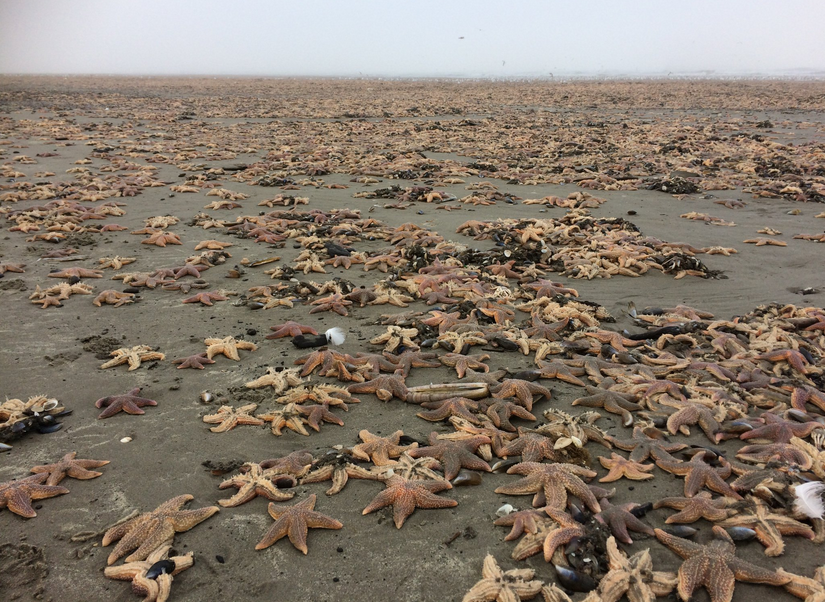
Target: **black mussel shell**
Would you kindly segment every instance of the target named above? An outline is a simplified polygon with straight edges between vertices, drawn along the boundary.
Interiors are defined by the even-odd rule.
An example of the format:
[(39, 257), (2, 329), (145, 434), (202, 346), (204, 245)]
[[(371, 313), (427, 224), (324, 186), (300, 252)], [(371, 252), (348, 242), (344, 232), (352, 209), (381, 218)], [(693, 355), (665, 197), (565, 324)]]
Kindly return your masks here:
[(581, 592), (589, 592), (595, 589), (598, 585), (597, 581), (588, 575), (559, 565), (554, 565), (559, 583), (565, 588), (572, 591)]
[(638, 518), (644, 517), (649, 511), (653, 509), (653, 504), (650, 502), (646, 502), (648, 503), (641, 504), (631, 509), (630, 513)]
[(688, 538), (693, 537), (698, 531), (698, 529), (685, 525), (672, 525), (664, 528), (664, 531), (669, 534), (679, 537)]
[(175, 571), (176, 566), (175, 562), (166, 558), (165, 560), (161, 560), (153, 564), (147, 571), (145, 577), (151, 579), (157, 579), (162, 573), (170, 574)]

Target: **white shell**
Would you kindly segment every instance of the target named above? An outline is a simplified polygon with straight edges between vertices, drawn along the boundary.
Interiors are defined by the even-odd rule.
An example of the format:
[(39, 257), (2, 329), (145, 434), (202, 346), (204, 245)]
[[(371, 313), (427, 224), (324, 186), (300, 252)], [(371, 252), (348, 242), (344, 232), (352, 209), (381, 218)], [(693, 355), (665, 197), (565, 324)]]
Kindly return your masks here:
[(128, 443), (132, 441), (132, 437), (127, 436), (120, 439), (120, 442), (123, 443)]
[(515, 511), (515, 507), (509, 504), (503, 504), (496, 512), (496, 516), (502, 517), (507, 515)]

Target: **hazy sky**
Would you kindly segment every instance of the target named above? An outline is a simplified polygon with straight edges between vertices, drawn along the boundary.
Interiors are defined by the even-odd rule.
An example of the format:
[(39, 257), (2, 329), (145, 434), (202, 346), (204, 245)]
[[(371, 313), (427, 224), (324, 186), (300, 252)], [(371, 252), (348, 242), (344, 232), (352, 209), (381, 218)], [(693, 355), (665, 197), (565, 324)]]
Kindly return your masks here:
[(825, 0), (580, 0), (576, 1), (408, 0), (296, 0), (289, 2), (269, 0), (0, 0), (0, 73), (217, 74), (268, 75), (506, 76), (617, 73), (633, 74), (710, 71), (720, 74), (785, 72), (795, 69), (825, 71)]

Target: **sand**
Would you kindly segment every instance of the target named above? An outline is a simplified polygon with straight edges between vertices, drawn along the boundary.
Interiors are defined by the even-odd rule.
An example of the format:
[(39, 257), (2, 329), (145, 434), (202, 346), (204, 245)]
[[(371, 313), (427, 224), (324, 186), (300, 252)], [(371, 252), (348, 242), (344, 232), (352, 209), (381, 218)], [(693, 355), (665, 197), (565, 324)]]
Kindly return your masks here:
[[(411, 221), (473, 248), (494, 248), (493, 240), (475, 241), (454, 231), (465, 220), (562, 217), (566, 209), (504, 202), (447, 212), (430, 203), (416, 203), (404, 210), (383, 207), (389, 200), (354, 198), (352, 194), (392, 185), (407, 187), (437, 178), (394, 179), (366, 185), (350, 181), (366, 168), (350, 157), (402, 151), (421, 152), (441, 174), (505, 151), (540, 152), (543, 138), (589, 140), (579, 163), (600, 174), (621, 162), (632, 171), (632, 144), (646, 145), (637, 166), (643, 178), (669, 175), (665, 169), (700, 169), (704, 151), (718, 160), (734, 149), (749, 150), (728, 140), (717, 153), (707, 146), (663, 159), (651, 151), (679, 132), (715, 131), (726, 137), (735, 132), (765, 137), (774, 152), (808, 162), (823, 145), (822, 84), (764, 82), (519, 84), (485, 83), (238, 80), (0, 78), (0, 162), (24, 173), (16, 181), (46, 182), (71, 181), (66, 171), (104, 145), (113, 156), (143, 146), (126, 160), (158, 168), (153, 177), (169, 185), (142, 189), (137, 196), (106, 199), (125, 203), (126, 214), (101, 223), (121, 223), (127, 230), (86, 236), (87, 244), (25, 242), (26, 233), (6, 231), (0, 239), (0, 263), (25, 263), (25, 273), (7, 272), (0, 281), (1, 396), (23, 399), (42, 392), (73, 411), (56, 434), (26, 436), (0, 457), (0, 481), (23, 477), (32, 466), (53, 462), (72, 450), (80, 457), (112, 460), (98, 479), (63, 481), (72, 493), (35, 503), (39, 515), (30, 521), (0, 510), (0, 545), (26, 546), (28, 570), (0, 575), (5, 599), (102, 600), (132, 600), (128, 585), (102, 576), (110, 548), (100, 547), (100, 537), (73, 543), (78, 532), (100, 531), (135, 510), (148, 511), (177, 494), (193, 494), (192, 507), (208, 506), (227, 496), (203, 462), (260, 461), (306, 448), (318, 458), (333, 445), (353, 446), (361, 429), (384, 435), (399, 429), (419, 441), (448, 428), (416, 418), (417, 406), (365, 395), (342, 416), (344, 427), (328, 424), (308, 438), (289, 431), (277, 438), (265, 427), (240, 427), (223, 434), (210, 433), (201, 416), (251, 398), (241, 387), (271, 366), (290, 367), (302, 353), (286, 339), (266, 340), (270, 326), (292, 319), (322, 329), (340, 325), (349, 332), (341, 352), (376, 351), (367, 341), (386, 329), (375, 323), (380, 314), (429, 309), (420, 300), (406, 309), (384, 306), (352, 309), (347, 319), (327, 312), (309, 316), (309, 305), (253, 311), (234, 296), (211, 307), (181, 303), (181, 292), (141, 288), (137, 303), (117, 308), (92, 305), (93, 296), (74, 295), (57, 308), (42, 309), (26, 299), (36, 288), (55, 284), (48, 271), (79, 266), (95, 269), (98, 258), (117, 255), (138, 258), (123, 271), (148, 271), (182, 263), (201, 239), (233, 242), (230, 260), (203, 273), (211, 288), (238, 291), (274, 283), (263, 271), (290, 262), (300, 252), (290, 239), (282, 250), (186, 223), (201, 210), (225, 221), (270, 210), (256, 204), (283, 191), (218, 177), (224, 188), (249, 195), (236, 210), (205, 210), (207, 191), (172, 194), (168, 188), (196, 172), (180, 165), (218, 167), (253, 163), (288, 145), (298, 155), (329, 145), (331, 150), (308, 161), (332, 160), (322, 183), (347, 185), (346, 190), (304, 186), (288, 193), (310, 198), (299, 210), (351, 208), (394, 227)], [(328, 483), (297, 486), (294, 501), (318, 494), (317, 510), (342, 521), (342, 530), (310, 530), (307, 557), (283, 541), (261, 552), (253, 549), (272, 522), (262, 498), (222, 512), (174, 540), (176, 553), (195, 553), (195, 567), (175, 578), (171, 599), (388, 600), (458, 600), (480, 577), (483, 557), (491, 552), (505, 569), (530, 566), (545, 583), (555, 581), (555, 570), (539, 555), (518, 563), (510, 559), (513, 543), (502, 541), (507, 530), (493, 525), (496, 510), (505, 503), (528, 508), (530, 499), (493, 493), (514, 477), (492, 472), (477, 487), (456, 487), (442, 495), (459, 503), (454, 509), (416, 510), (399, 531), (388, 509), (364, 516), (361, 511), (383, 487), (377, 482), (351, 481), (338, 496), (324, 496)], [(717, 278), (677, 278), (653, 270), (641, 277), (582, 280), (552, 274), (548, 277), (577, 289), (582, 298), (603, 305), (617, 321), (606, 328), (639, 330), (625, 313), (627, 307), (691, 305), (726, 320), (768, 303), (823, 306), (822, 293), (800, 295), (801, 288), (825, 289), (822, 264), (825, 245), (791, 238), (794, 234), (822, 232), (821, 203), (752, 197), (753, 181), (679, 197), (652, 190), (588, 190), (605, 201), (592, 215), (630, 219), (647, 236), (699, 246), (734, 247), (738, 254), (701, 256)], [(738, 555), (766, 567), (781, 567), (808, 576), (822, 563), (819, 546), (789, 536), (785, 555), (768, 559), (757, 542), (740, 543)], [(170, 360), (204, 351), (203, 339), (230, 335), (259, 345), (236, 362), (220, 357), (204, 370), (177, 370)], [(524, 200), (583, 191), (572, 182), (525, 185), (487, 174), (437, 188), (463, 198), (468, 184), (487, 180)], [(650, 482), (618, 481), (614, 503), (651, 501), (682, 492), (682, 481), (658, 469)], [(94, 400), (135, 388), (159, 403), (141, 416), (119, 415), (98, 421)], [(133, 371), (100, 368), (112, 346), (149, 345), (167, 356)], [(177, 215), (182, 221), (168, 229), (181, 237), (182, 246), (152, 247), (131, 233), (156, 215)], [(639, 536), (627, 552), (651, 548), (657, 570), (676, 570), (681, 560), (651, 537)], [(355, 267), (298, 277), (323, 282), (337, 276), (365, 286), (386, 275)], [(568, 410), (582, 389), (553, 380), (554, 399), (535, 404), (535, 415), (552, 406)], [(780, 589), (738, 583), (734, 599), (793, 599)], [(443, 368), (413, 370), (407, 386), (454, 380), (455, 374)], [(516, 371), (532, 367), (532, 358), (515, 353), (494, 353), (490, 365)], [(61, 263), (39, 258), (46, 251), (74, 245), (87, 260)], [(238, 280), (226, 276), (245, 257), (253, 261), (278, 254), (281, 262), (247, 270)], [(743, 244), (768, 225), (788, 247)], [(103, 279), (84, 279), (98, 291), (125, 288), (108, 268)], [(696, 211), (736, 222), (732, 228), (678, 217)], [(614, 436), (630, 435), (615, 415), (605, 414), (599, 425)], [(661, 528), (670, 510), (650, 511), (645, 522)], [(17, 548), (0, 548), (0, 574), (10, 565)], [(169, 163), (147, 162), (155, 151), (172, 157), (171, 142), (179, 156)], [(3, 209), (20, 210), (46, 201), (2, 202)], [(387, 248), (387, 242), (359, 241), (359, 252)], [(713, 201), (739, 198), (748, 204), (732, 210)], [(94, 157), (86, 167), (96, 173), (110, 161)], [(698, 541), (709, 541), (711, 524), (701, 521)], [(708, 444), (695, 427), (688, 443)], [(13, 162), (20, 154), (36, 158), (36, 165)], [(591, 455), (610, 455), (603, 447), (590, 443)], [(203, 404), (201, 392), (210, 391), (215, 401)], [(477, 125), (449, 125), (467, 118)], [(533, 119), (541, 129), (530, 139)], [(755, 127), (766, 118), (773, 128)], [(628, 143), (628, 154), (614, 150)]]

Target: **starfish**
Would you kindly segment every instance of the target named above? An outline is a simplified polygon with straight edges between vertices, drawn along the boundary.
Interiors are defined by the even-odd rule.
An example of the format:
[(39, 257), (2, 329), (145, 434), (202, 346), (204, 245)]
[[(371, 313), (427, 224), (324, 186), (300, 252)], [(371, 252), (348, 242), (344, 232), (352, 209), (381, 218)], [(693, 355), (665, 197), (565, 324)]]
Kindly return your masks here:
[(479, 409), (479, 404), (474, 400), (464, 397), (457, 396), (431, 402), (426, 402), (421, 404), (422, 408), (427, 408), (428, 411), (422, 411), (415, 415), (429, 421), (438, 421), (445, 420), (452, 416), (459, 416), (475, 424), (480, 424), (480, 420), (471, 412)]
[(491, 472), (491, 467), (474, 453), (481, 444), (491, 444), (490, 438), (485, 436), (477, 436), (455, 441), (440, 439), (437, 433), (433, 432), (429, 437), (429, 446), (413, 449), (408, 452), (412, 458), (430, 457), (438, 459), (444, 467), (444, 477), (448, 480), (452, 480), (459, 472), (461, 468)]
[(503, 540), (510, 541), (522, 536), (525, 532), (534, 534), (538, 532), (540, 520), (548, 518), (543, 508), (529, 508), (529, 509), (518, 511), (514, 511), (495, 520), (494, 524), (498, 526), (512, 526), (511, 530)]
[(370, 340), (370, 344), (385, 344), (384, 351), (389, 353), (393, 353), (400, 347), (413, 350), (418, 350), (419, 346), (411, 338), (418, 335), (418, 329), (414, 328), (402, 328), (398, 326), (392, 325), (387, 327), (386, 332)]
[(417, 447), (417, 443), (403, 446), (399, 444), (403, 431), (399, 430), (395, 432), (388, 437), (382, 437), (374, 435), (365, 429), (358, 432), (362, 443), (355, 445), (352, 449), (352, 455), (357, 458), (368, 461), (372, 461), (376, 466), (381, 466), (392, 463), (390, 458), (397, 458), (403, 453), (408, 451)]
[(317, 330), (309, 326), (306, 326), (294, 321), (290, 320), (281, 324), (270, 327), (270, 330), (275, 331), (271, 334), (266, 336), (267, 339), (276, 339), (286, 337), (294, 337), (303, 334), (309, 334), (316, 335), (318, 334)]
[(338, 293), (335, 293), (329, 296), (312, 302), (311, 304), (317, 306), (308, 312), (311, 314), (327, 311), (332, 311), (344, 317), (348, 316), (348, 312), (346, 306), (352, 305), (352, 301), (344, 299), (342, 294)]
[(551, 562), (556, 551), (561, 545), (566, 544), (577, 538), (586, 536), (586, 532), (583, 525), (574, 519), (564, 511), (549, 506), (545, 508), (545, 513), (555, 522), (557, 526), (549, 530), (542, 544), (545, 561)]
[(613, 506), (607, 499), (601, 499), (599, 502), (603, 510), (594, 516), (599, 522), (607, 526), (615, 537), (620, 541), (627, 544), (632, 544), (633, 542), (629, 535), (628, 530), (643, 533), (649, 535), (653, 535), (654, 533), (652, 528), (637, 518), (631, 511), (640, 506), (634, 503)]
[(552, 392), (543, 386), (520, 379), (504, 379), (493, 391), (493, 398), (502, 399), (510, 397), (515, 397), (528, 412), (531, 411), (535, 396), (543, 397), (547, 400), (551, 399)]
[(371, 380), (361, 383), (352, 384), (347, 387), (347, 391), (351, 393), (374, 393), (381, 400), (386, 402), (395, 397), (400, 399), (406, 402), (408, 391), (404, 381), (404, 377), (400, 375), (379, 375)]
[(786, 577), (791, 580), (784, 585), (785, 590), (806, 602), (821, 602), (825, 601), (825, 565), (816, 569), (813, 579), (787, 572), (780, 568), (777, 572), (780, 576)]
[(241, 340), (236, 340), (233, 336), (228, 336), (222, 339), (216, 338), (210, 338), (203, 340), (207, 346), (206, 354), (210, 360), (216, 355), (222, 354), (226, 357), (235, 361), (240, 361), (238, 350), (243, 349), (254, 351), (258, 348), (254, 343)]
[(723, 528), (714, 525), (713, 530), (715, 539), (707, 545), (702, 545), (667, 533), (659, 529), (655, 529), (656, 538), (685, 560), (679, 568), (677, 592), (684, 602), (688, 602), (694, 590), (700, 586), (705, 587), (710, 597), (711, 602), (731, 602), (737, 580), (754, 583), (761, 583), (779, 586), (789, 582), (791, 577), (752, 564), (735, 556), (736, 547), (732, 539)]
[(483, 363), (485, 360), (490, 358), (489, 354), (470, 355), (466, 355), (455, 353), (447, 353), (439, 358), (443, 365), (454, 368), (456, 371), (458, 378), (463, 378), (468, 369), (479, 369), (485, 372), (489, 372), (489, 366)]
[(777, 246), (787, 247), (787, 243), (776, 239), (761, 237), (752, 239), (748, 239), (742, 242), (749, 244), (754, 244), (758, 246), (772, 245)]
[(543, 464), (535, 462), (521, 462), (508, 469), (508, 474), (515, 474), (528, 475), (515, 483), (498, 487), (494, 492), (511, 495), (535, 494), (543, 491), (548, 507), (563, 510), (566, 506), (568, 491), (580, 499), (594, 512), (600, 512), (601, 508), (595, 496), (580, 477), (593, 478), (597, 473), (583, 467), (565, 463)]
[(271, 424), (272, 433), (278, 436), (282, 436), (282, 429), (285, 427), (297, 433), (306, 436), (310, 436), (303, 425), (308, 422), (304, 418), (299, 406), (295, 403), (289, 403), (281, 408), (272, 411), (266, 414), (259, 414), (257, 417)]
[(342, 452), (331, 453), (312, 465), (309, 473), (301, 481), (301, 485), (331, 480), (333, 485), (325, 492), (330, 496), (339, 493), (346, 485), (349, 478), (366, 479), (374, 480), (378, 478), (376, 474), (365, 468), (355, 463), (355, 458), (349, 454)]
[(147, 556), (146, 560), (130, 562), (119, 566), (110, 566), (105, 568), (104, 575), (109, 578), (119, 580), (132, 581), (132, 592), (143, 597), (144, 602), (167, 602), (170, 595), (173, 577), (192, 566), (194, 562), (192, 552), (182, 556), (167, 557), (172, 546), (162, 545)]
[(743, 446), (737, 451), (736, 458), (750, 462), (763, 463), (775, 461), (780, 461), (789, 464), (797, 465), (801, 470), (807, 470), (811, 468), (813, 463), (813, 458), (802, 450), (791, 444), (785, 443), (773, 443), (775, 444), (753, 445)]
[(589, 411), (573, 416), (559, 410), (551, 409), (546, 411), (542, 414), (549, 423), (539, 426), (536, 430), (555, 439), (554, 449), (563, 449), (572, 445), (581, 448), (588, 442), (592, 440), (609, 449), (613, 446), (606, 438), (606, 433), (593, 424), (603, 417), (599, 412)]
[(415, 480), (409, 480), (399, 476), (393, 476), (386, 480), (387, 488), (376, 496), (361, 514), (365, 515), (392, 504), (394, 521), (396, 528), (400, 529), (408, 517), (414, 512), (417, 507), (429, 509), (453, 507), (457, 505), (457, 501), (440, 497), (435, 493), (452, 488), (449, 482), (444, 480), (433, 480), (429, 481)]
[(586, 389), (591, 395), (577, 399), (572, 402), (572, 406), (582, 405), (588, 407), (600, 407), (608, 412), (621, 415), (625, 426), (630, 426), (633, 422), (633, 417), (631, 411), (641, 410), (642, 406), (634, 402), (635, 396), (629, 394), (616, 392), (606, 389), (586, 385)]
[(564, 456), (556, 448), (554, 439), (539, 432), (518, 427), (518, 437), (504, 445), (497, 445), (496, 454), (500, 457), (505, 458), (516, 455), (520, 455), (523, 462), (540, 462), (545, 459), (555, 462), (563, 460)]
[(68, 489), (62, 486), (46, 485), (46, 481), (50, 476), (46, 473), (42, 473), (12, 481), (0, 483), (0, 508), (6, 508), (16, 514), (25, 518), (32, 518), (36, 516), (36, 512), (32, 507), (32, 501), (69, 493)]
[(105, 369), (128, 363), (129, 366), (128, 371), (138, 369), (143, 361), (151, 361), (164, 360), (166, 356), (162, 353), (154, 352), (151, 347), (144, 345), (138, 345), (128, 348), (120, 348), (110, 353), (114, 358), (100, 366), (101, 369)]
[(102, 278), (104, 273), (100, 270), (89, 269), (78, 267), (74, 267), (49, 273), (47, 277), (60, 278), (76, 278), (80, 279), (85, 278)]
[(487, 406), (485, 413), (493, 422), (496, 427), (511, 432), (516, 432), (516, 428), (510, 421), (511, 417), (516, 417), (524, 420), (535, 421), (538, 419), (521, 405), (503, 399), (499, 399)]
[(182, 243), (178, 235), (174, 233), (161, 230), (150, 234), (150, 237), (141, 241), (142, 244), (155, 245), (161, 247), (166, 247), (166, 244), (181, 245)]
[(217, 292), (206, 291), (198, 293), (191, 297), (185, 299), (181, 302), (186, 304), (191, 303), (200, 303), (204, 305), (211, 306), (213, 305), (213, 301), (223, 301), (229, 298)]
[(203, 370), (204, 368), (204, 364), (213, 364), (216, 362), (210, 359), (206, 356), (206, 352), (200, 352), (202, 353), (192, 355), (184, 358), (179, 358), (172, 361), (176, 364), (178, 369), (192, 368)]
[(252, 381), (245, 383), (245, 388), (260, 388), (270, 386), (274, 389), (274, 393), (278, 394), (282, 393), (291, 387), (299, 386), (305, 381), (299, 377), (297, 368), (281, 370), (268, 366), (266, 374)]
[(558, 379), (577, 386), (585, 387), (587, 385), (577, 377), (585, 373), (585, 369), (571, 369), (571, 367), (558, 360), (554, 360), (550, 362), (537, 362), (540, 371), (539, 378), (554, 379)]
[(0, 265), (0, 276), (7, 272), (16, 273), (25, 273), (24, 267), (25, 269), (26, 264), (20, 264), (4, 263)]
[(294, 492), (281, 490), (278, 485), (281, 479), (291, 479), (291, 487), (296, 484), (295, 479), (271, 469), (267, 470), (262, 469), (260, 465), (255, 463), (246, 463), (243, 468), (247, 470), (222, 482), (218, 489), (234, 487), (240, 490), (230, 498), (217, 500), (222, 507), (234, 507), (245, 503), (258, 496), (262, 496), (270, 500), (277, 501), (289, 500), (294, 496)]
[(93, 304), (100, 307), (105, 303), (117, 307), (135, 302), (134, 301), (135, 294), (131, 293), (120, 292), (112, 289), (102, 291), (93, 301)]
[(127, 257), (116, 256), (112, 257), (104, 257), (99, 259), (98, 262), (101, 266), (102, 269), (109, 268), (116, 270), (120, 270), (125, 265), (130, 264), (136, 261), (136, 257)]
[(463, 598), (463, 602), (521, 602), (521, 600), (528, 600), (539, 594), (543, 586), (542, 582), (538, 580), (532, 580), (535, 575), (535, 571), (531, 569), (513, 569), (505, 572), (501, 569), (493, 556), (489, 554), (484, 559), (482, 570), (482, 579), (471, 588)]
[(729, 515), (728, 507), (729, 501), (724, 497), (713, 499), (711, 492), (702, 491), (692, 497), (669, 497), (656, 501), (653, 507), (657, 509), (664, 506), (680, 510), (681, 511), (670, 516), (664, 521), (668, 524), (679, 524), (692, 523), (702, 518), (712, 522), (723, 520)]
[(609, 537), (606, 543), (606, 548), (609, 564), (609, 571), (601, 580), (599, 584), (599, 595), (602, 602), (618, 602), (625, 594), (630, 602), (654, 602), (657, 597), (667, 596), (677, 584), (678, 580), (676, 574), (668, 572), (654, 571), (649, 549), (642, 550), (629, 557), (618, 548), (615, 537)]
[(391, 460), (388, 464), (371, 468), (370, 473), (380, 480), (385, 481), (391, 477), (397, 475), (409, 480), (444, 480), (444, 476), (433, 471), (441, 469), (441, 463), (432, 457), (413, 458), (409, 452), (403, 452), (397, 460)]
[[(292, 452), (286, 456), (263, 461), (259, 463), (260, 467), (265, 470), (279, 474), (285, 474), (294, 476), (300, 478), (308, 472), (313, 462), (313, 456), (305, 450), (301, 450)], [(244, 467), (241, 467), (242, 472)]]
[(655, 476), (648, 473), (654, 468), (654, 464), (642, 464), (625, 458), (613, 452), (610, 459), (603, 456), (599, 456), (599, 461), (603, 467), (609, 469), (609, 473), (604, 477), (598, 480), (600, 482), (612, 482), (625, 477), (631, 480), (647, 480)]
[(629, 460), (637, 462), (641, 462), (651, 457), (656, 460), (674, 460), (670, 453), (683, 450), (689, 446), (682, 443), (671, 443), (666, 440), (663, 433), (652, 427), (645, 428), (638, 425), (634, 427), (631, 439), (621, 440), (608, 435), (607, 439), (617, 447), (625, 451), (630, 451)]
[(760, 499), (754, 497), (752, 508), (746, 513), (739, 513), (720, 522), (719, 526), (723, 528), (734, 527), (746, 527), (755, 531), (757, 540), (765, 547), (765, 556), (777, 556), (783, 554), (784, 546), (783, 535), (797, 535), (813, 540), (815, 533), (808, 526), (795, 520), (788, 516), (774, 512)]
[(719, 432), (721, 427), (714, 414), (713, 410), (702, 404), (697, 402), (678, 402), (678, 411), (668, 417), (667, 424), (667, 428), (670, 433), (674, 435), (679, 432), (685, 435), (690, 435), (689, 425), (694, 425), (698, 423), (707, 438), (714, 443), (718, 443), (720, 438)]
[(686, 476), (685, 483), (685, 496), (692, 497), (698, 493), (703, 486), (723, 495), (739, 500), (743, 499), (737, 492), (732, 489), (724, 479), (730, 476), (732, 470), (730, 464), (720, 457), (720, 467), (714, 467), (704, 461), (705, 451), (701, 450), (694, 454), (689, 462), (682, 462), (662, 460), (656, 460), (656, 464), (663, 470), (682, 476)]
[(295, 360), (295, 364), (304, 366), (300, 374), (301, 378), (314, 372), (316, 368), (320, 368), (319, 375), (324, 376), (331, 370), (337, 361), (347, 361), (348, 356), (332, 350), (323, 349), (311, 353)]
[(294, 547), (305, 554), (309, 553), (306, 541), (308, 528), (341, 529), (342, 523), (325, 515), (315, 511), (316, 495), (313, 494), (295, 505), (284, 508), (280, 508), (270, 501), (268, 512), (275, 522), (256, 546), (255, 550), (262, 550), (272, 545), (282, 538), (287, 536)]
[(219, 507), (213, 506), (192, 510), (180, 510), (183, 506), (193, 499), (192, 495), (184, 494), (168, 500), (150, 512), (141, 514), (106, 531), (101, 545), (107, 546), (118, 540), (118, 542), (108, 557), (107, 564), (111, 565), (129, 551), (136, 550), (126, 557), (126, 562), (146, 559), (150, 553), (160, 546), (171, 542), (175, 533), (187, 531), (219, 511)]
[(407, 349), (399, 355), (385, 357), (391, 358), (396, 367), (394, 373), (406, 378), (409, 374), (412, 368), (433, 368), (440, 367), (441, 363), (437, 361), (438, 355), (435, 353), (424, 352)]
[(769, 440), (775, 443), (789, 443), (793, 437), (806, 438), (814, 429), (821, 428), (825, 428), (825, 425), (815, 421), (803, 423), (787, 420), (769, 412), (764, 412), (761, 417), (765, 424), (750, 431), (746, 431), (740, 435), (740, 439), (744, 440), (757, 439), (762, 439)]
[[(304, 422), (317, 432), (320, 432), (320, 423), (325, 422), (336, 424), (340, 426), (344, 425), (343, 421), (337, 416), (329, 411), (329, 405), (327, 401), (319, 404), (307, 405), (298, 405), (296, 410), (304, 416)], [(347, 406), (343, 403), (339, 403), (345, 410)]]
[(71, 452), (64, 455), (58, 463), (36, 466), (31, 469), (31, 473), (47, 473), (48, 477), (45, 484), (51, 486), (57, 485), (67, 476), (72, 478), (84, 480), (93, 478), (103, 475), (99, 472), (87, 469), (102, 467), (111, 461), (104, 461), (80, 459), (75, 459), (77, 452)]
[(221, 406), (215, 414), (208, 414), (203, 417), (203, 423), (219, 425), (210, 428), (211, 432), (219, 433), (229, 431), (239, 425), (250, 425), (259, 426), (264, 424), (263, 419), (250, 415), (257, 408), (257, 404), (253, 403), (236, 408), (226, 405)]
[(137, 397), (142, 387), (135, 387), (125, 394), (110, 396), (98, 399), (95, 403), (95, 407), (100, 408), (106, 408), (98, 417), (98, 419), (105, 419), (123, 411), (129, 414), (138, 415), (145, 414), (141, 408), (145, 406), (156, 406), (157, 402), (147, 398)]

